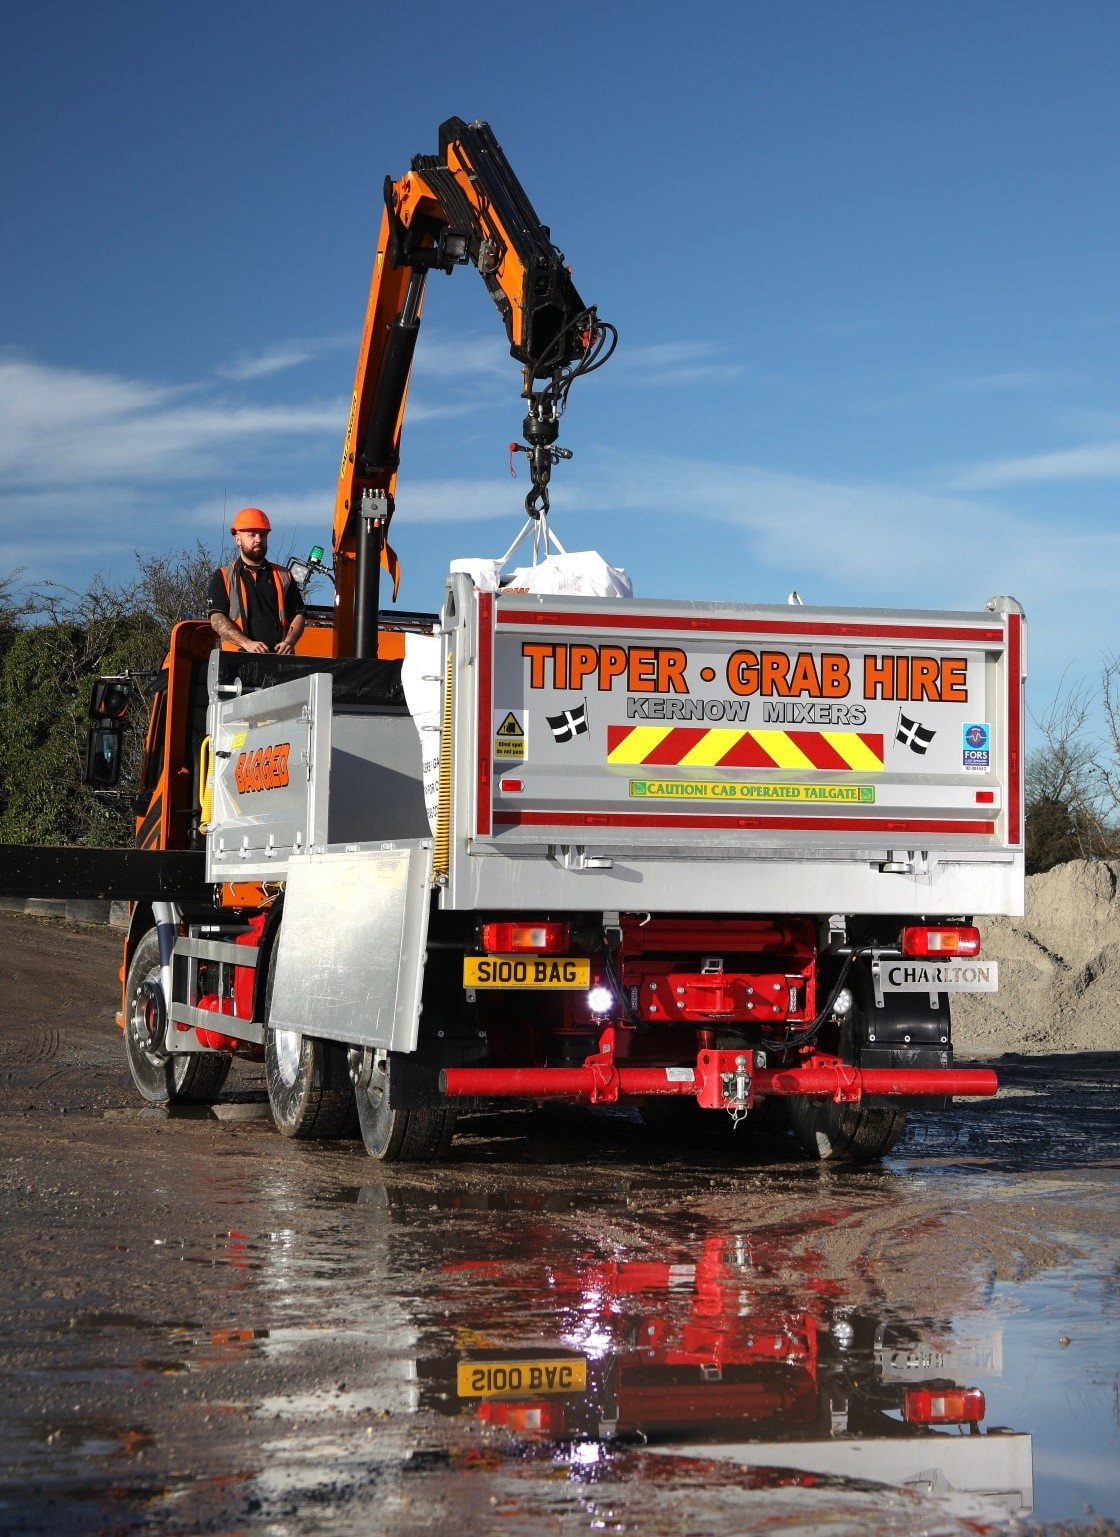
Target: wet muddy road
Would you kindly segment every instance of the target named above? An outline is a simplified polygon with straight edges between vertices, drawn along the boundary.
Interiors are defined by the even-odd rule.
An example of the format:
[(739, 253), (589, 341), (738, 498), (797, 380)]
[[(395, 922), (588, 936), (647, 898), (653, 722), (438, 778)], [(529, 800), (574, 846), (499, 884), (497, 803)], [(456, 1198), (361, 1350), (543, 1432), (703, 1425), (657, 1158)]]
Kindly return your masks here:
[(422, 1533), (736, 1533), (752, 1529), (957, 1533), (1008, 1522), (1110, 1530), (1120, 1506), (1120, 1054), (1000, 1060), (1001, 1097), (939, 1117), (915, 1113), (904, 1141), (883, 1166), (851, 1172), (805, 1162), (789, 1140), (730, 1134), (701, 1147), (653, 1134), (629, 1114), (509, 1113), (463, 1121), (446, 1165), (383, 1168), (356, 1143), (293, 1144), (273, 1132), (258, 1068), (240, 1065), (215, 1113), (164, 1115), (137, 1104), (112, 1019), (118, 935), (0, 915), (0, 1362), (0, 1531)]

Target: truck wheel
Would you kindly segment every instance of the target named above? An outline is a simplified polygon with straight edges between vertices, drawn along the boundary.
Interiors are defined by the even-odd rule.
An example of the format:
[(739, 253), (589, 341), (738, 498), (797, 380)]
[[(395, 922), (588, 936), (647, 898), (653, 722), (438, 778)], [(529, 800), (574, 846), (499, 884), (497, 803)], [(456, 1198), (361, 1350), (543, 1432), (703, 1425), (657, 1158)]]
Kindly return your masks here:
[(802, 1096), (792, 1096), (787, 1101), (787, 1112), (792, 1129), (803, 1147), (809, 1154), (821, 1160), (861, 1162), (872, 1161), (885, 1156), (897, 1143), (905, 1127), (905, 1112), (891, 1108), (867, 1107), (857, 1103), (838, 1104), (828, 1100), (817, 1100)]
[(124, 1030), (125, 1052), (133, 1081), (141, 1096), (151, 1104), (212, 1104), (217, 1098), (229, 1073), (232, 1060), (230, 1054), (209, 1052), (168, 1053), (164, 1046), (167, 1011), (160, 978), (158, 933), (153, 929), (144, 934), (134, 952), (126, 980)]
[(356, 1049), (350, 1052), (351, 1072), (356, 1081), (355, 1096), (362, 1139), (367, 1151), (372, 1157), (385, 1162), (434, 1161), (446, 1155), (453, 1137), (456, 1117), (454, 1110), (441, 1108), (389, 1108), (389, 1088), (393, 1054)]
[[(345, 1133), (353, 1108), (353, 1091), (348, 1079), (345, 1047), (293, 1031), (269, 1029), (266, 1036), (265, 1061), (267, 1092), (274, 1122), (281, 1135), (301, 1139), (334, 1139)], [(345, 1089), (331, 1086), (345, 1081)]]
[[(349, 1130), (354, 1116), (354, 1091), (349, 1075), (346, 1049), (338, 1044), (289, 1030), (267, 1029), (265, 1045), (266, 1085), (272, 1117), (279, 1133), (290, 1138), (327, 1140), (339, 1137)], [(270, 1018), (277, 946), (272, 944), (265, 994), (265, 1019)]]

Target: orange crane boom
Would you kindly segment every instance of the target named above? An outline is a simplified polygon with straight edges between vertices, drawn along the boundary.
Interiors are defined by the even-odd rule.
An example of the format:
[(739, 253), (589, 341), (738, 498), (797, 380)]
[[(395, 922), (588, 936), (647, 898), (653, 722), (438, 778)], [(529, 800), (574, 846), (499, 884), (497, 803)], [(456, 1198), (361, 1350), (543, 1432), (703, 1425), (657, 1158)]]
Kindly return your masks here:
[(482, 276), (504, 321), (512, 357), (521, 364), (525, 443), (510, 446), (528, 456), (532, 486), (525, 504), (531, 517), (548, 511), (548, 481), (554, 463), (571, 455), (557, 446), (559, 423), (572, 379), (601, 365), (613, 351), (617, 333), (580, 298), (566, 263), (510, 166), (489, 125), (453, 117), (441, 124), (439, 155), (414, 157), (411, 170), (398, 180), (385, 179), (383, 213), (342, 452), (333, 524), (336, 601), (334, 655), (376, 655), (380, 567), (395, 568), (386, 537), (394, 509), (402, 425), (427, 276), (432, 269), (451, 273), (457, 265), (473, 264)]

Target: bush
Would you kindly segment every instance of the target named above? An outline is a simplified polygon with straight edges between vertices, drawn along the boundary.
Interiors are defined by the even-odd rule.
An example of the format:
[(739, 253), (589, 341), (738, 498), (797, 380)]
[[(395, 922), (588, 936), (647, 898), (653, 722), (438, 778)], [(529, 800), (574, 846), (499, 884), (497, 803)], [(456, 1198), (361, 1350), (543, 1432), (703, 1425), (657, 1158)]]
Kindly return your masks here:
[(6, 726), (0, 737), (0, 842), (126, 847), (134, 839), (131, 797), (95, 795), (82, 785), (90, 687), (97, 676), (128, 672), (143, 675), (137, 681), (140, 704), (130, 747), (135, 754), (146, 720), (146, 687), (161, 667), (172, 625), (182, 618), (205, 613), (207, 583), (217, 561), (201, 544), (165, 556), (138, 557), (135, 580), (115, 589), (96, 576), (85, 593), (50, 585), (17, 596), (17, 572), (0, 579), (0, 707)]

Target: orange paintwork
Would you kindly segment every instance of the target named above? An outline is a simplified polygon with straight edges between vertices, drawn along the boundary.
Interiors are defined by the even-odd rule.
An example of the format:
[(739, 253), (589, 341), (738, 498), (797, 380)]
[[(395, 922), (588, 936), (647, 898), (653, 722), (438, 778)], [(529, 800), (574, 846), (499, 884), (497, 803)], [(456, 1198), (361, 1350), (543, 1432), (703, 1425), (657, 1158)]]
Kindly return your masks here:
[[(488, 151), (474, 131), (487, 125), (468, 126), (455, 118), (441, 126), (442, 159), (428, 175), (417, 167), (385, 187), (388, 206), (382, 215), (339, 470), (333, 525), (333, 546), (337, 600), (336, 655), (352, 654), (355, 571), (355, 514), (366, 491), (388, 493), (391, 510), (395, 496), (402, 426), (407, 398), (407, 379), (397, 402), (389, 467), (362, 472), (357, 462), (385, 363), (388, 336), (404, 310), (414, 272), (407, 257), (397, 267), (392, 264), (393, 225), (416, 237), (420, 251), (430, 251), (454, 224), (439, 188), (449, 173), (470, 212), (474, 245), (471, 256), (503, 316), (511, 353), (523, 366), (522, 398), (528, 398), (534, 388), (527, 341), (531, 315), (536, 314), (544, 262), (558, 269), (560, 260), (495, 142)], [(495, 205), (503, 199), (527, 222), (528, 235), (507, 229)], [(410, 298), (413, 319), (419, 322), (423, 296), (423, 278)], [(470, 161), (471, 145), (478, 145), (479, 163)], [(570, 288), (570, 299), (578, 304), (578, 295)], [(392, 572), (392, 563), (383, 557), (382, 564)], [(566, 361), (557, 355), (549, 367)]]

